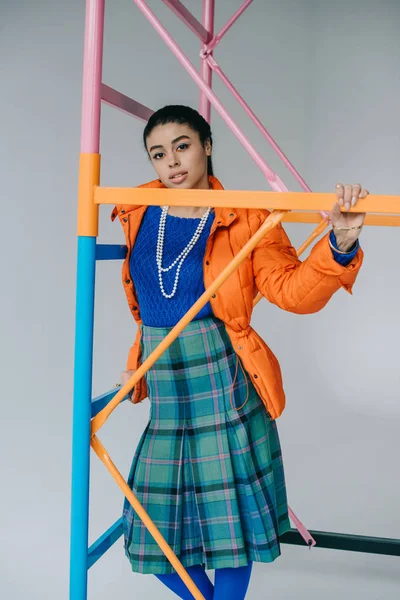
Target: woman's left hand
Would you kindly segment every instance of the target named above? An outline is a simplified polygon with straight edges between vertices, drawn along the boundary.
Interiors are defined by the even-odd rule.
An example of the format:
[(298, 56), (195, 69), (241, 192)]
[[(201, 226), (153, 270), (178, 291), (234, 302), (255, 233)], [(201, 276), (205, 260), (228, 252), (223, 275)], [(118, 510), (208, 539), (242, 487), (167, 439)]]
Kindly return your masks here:
[(349, 185), (345, 185), (338, 183), (336, 186), (336, 192), (337, 200), (329, 218), (335, 234), (338, 249), (343, 252), (347, 252), (353, 247), (361, 232), (365, 218), (365, 213), (351, 212), (341, 212), (340, 207), (344, 206), (346, 211), (349, 211), (352, 207), (356, 206), (359, 199), (365, 198), (369, 193), (367, 189), (362, 188), (361, 184)]

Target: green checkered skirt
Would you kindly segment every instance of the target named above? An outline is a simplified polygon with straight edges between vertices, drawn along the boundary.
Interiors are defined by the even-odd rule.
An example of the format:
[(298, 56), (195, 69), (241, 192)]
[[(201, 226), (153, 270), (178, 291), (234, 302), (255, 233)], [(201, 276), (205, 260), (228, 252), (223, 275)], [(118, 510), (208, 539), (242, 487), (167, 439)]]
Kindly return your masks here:
[[(145, 376), (151, 405), (149, 422), (140, 440), (127, 481), (134, 493), (184, 566), (204, 565), (206, 569), (244, 566), (250, 561), (271, 562), (280, 555), (279, 535), (290, 529), (281, 452), (276, 423), (271, 420), (250, 379), (242, 368), (237, 368), (237, 358), (223, 323), (212, 316), (190, 323)], [(123, 514), (125, 551), (134, 572), (164, 574), (175, 571), (126, 499)], [(166, 336), (170, 329), (142, 326), (142, 340), (143, 358), (147, 357)]]

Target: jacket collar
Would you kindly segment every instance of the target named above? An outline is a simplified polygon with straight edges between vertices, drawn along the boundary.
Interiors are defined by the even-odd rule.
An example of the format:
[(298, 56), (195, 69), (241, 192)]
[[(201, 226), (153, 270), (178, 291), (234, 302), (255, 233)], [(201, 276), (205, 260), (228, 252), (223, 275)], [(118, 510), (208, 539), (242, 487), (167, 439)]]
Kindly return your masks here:
[[(216, 226), (229, 226), (236, 218), (236, 214), (235, 210), (225, 207), (217, 207), (214, 209), (215, 215), (215, 219), (214, 221)], [(111, 220), (114, 221), (116, 217), (125, 214), (141, 209), (145, 211), (147, 207), (139, 205), (116, 205), (111, 214)], [(154, 180), (140, 186), (140, 188), (167, 188), (160, 180)], [(222, 190), (224, 189), (217, 177), (209, 176), (209, 180), (212, 190)]]

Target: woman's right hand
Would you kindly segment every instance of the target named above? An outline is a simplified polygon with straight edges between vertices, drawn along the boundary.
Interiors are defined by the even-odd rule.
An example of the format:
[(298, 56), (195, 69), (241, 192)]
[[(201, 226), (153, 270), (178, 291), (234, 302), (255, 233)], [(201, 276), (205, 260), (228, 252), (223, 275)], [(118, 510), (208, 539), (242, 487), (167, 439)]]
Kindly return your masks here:
[[(126, 384), (131, 377), (135, 372), (135, 370), (129, 370), (121, 373), (121, 384), (122, 386)], [(132, 401), (132, 394), (133, 396), (134, 387), (129, 394), (129, 397)]]

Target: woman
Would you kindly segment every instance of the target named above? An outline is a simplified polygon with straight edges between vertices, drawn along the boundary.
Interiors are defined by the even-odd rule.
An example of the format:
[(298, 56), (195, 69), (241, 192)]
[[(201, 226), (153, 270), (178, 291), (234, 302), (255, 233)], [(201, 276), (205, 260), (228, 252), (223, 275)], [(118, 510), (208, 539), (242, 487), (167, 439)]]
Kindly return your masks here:
[[(279, 536), (289, 529), (286, 493), (280, 446), (275, 420), (282, 412), (285, 402), (279, 365), (273, 354), (249, 324), (254, 298), (258, 291), (281, 308), (296, 313), (311, 313), (320, 310), (341, 286), (350, 292), (363, 259), (358, 240), (365, 214), (340, 212), (339, 204), (348, 209), (369, 193), (359, 185), (336, 186), (337, 201), (331, 215), (332, 231), (314, 247), (308, 259), (301, 264), (281, 225), (269, 232), (134, 388), (132, 399), (135, 404), (148, 396), (151, 402), (150, 419), (136, 451), (128, 481), (129, 485), (206, 598), (242, 600), (246, 594), (253, 561), (272, 562), (280, 555)], [(267, 210), (192, 207), (116, 206), (112, 218), (119, 217), (125, 233), (128, 252), (123, 268), (123, 281), (130, 309), (139, 327), (122, 380), (123, 384), (149, 355), (268, 217)], [(212, 135), (208, 124), (195, 110), (182, 106), (168, 106), (154, 113), (144, 129), (144, 145), (159, 178), (143, 187), (182, 189), (223, 189), (212, 170)], [(123, 517), (126, 553), (134, 571), (154, 574), (181, 598), (193, 598), (126, 500)], [(216, 569), (213, 586), (204, 569)]]

